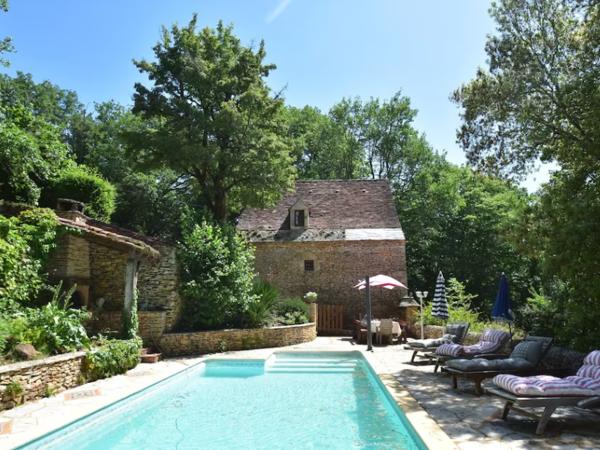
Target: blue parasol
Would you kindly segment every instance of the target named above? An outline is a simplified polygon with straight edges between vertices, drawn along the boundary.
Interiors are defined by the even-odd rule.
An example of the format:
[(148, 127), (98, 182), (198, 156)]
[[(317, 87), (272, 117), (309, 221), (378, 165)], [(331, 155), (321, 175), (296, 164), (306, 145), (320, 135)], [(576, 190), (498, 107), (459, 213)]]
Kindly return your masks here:
[[(514, 318), (510, 296), (508, 281), (504, 273), (502, 273), (500, 280), (495, 303), (492, 312), (492, 319), (496, 321), (505, 321), (509, 323), (509, 328), (511, 328), (511, 324)], [(511, 334), (512, 336), (512, 329)]]

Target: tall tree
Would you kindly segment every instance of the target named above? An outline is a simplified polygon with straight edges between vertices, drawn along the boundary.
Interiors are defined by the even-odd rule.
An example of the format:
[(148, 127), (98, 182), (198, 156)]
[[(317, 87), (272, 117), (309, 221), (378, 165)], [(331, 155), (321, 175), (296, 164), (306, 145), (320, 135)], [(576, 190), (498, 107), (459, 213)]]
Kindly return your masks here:
[[(0, 66), (8, 66), (9, 64), (7, 60), (1, 56), (3, 52), (4, 53), (13, 51), (13, 47), (12, 42), (10, 37), (5, 37), (0, 40)], [(8, 0), (0, 0), (0, 11), (7, 12), (8, 10)]]
[(225, 220), (231, 212), (246, 206), (265, 206), (274, 202), (285, 188), (290, 186), (294, 172), (285, 138), (285, 124), (282, 116), (283, 100), (270, 92), (265, 79), (276, 66), (263, 63), (266, 54), (263, 42), (256, 49), (243, 46), (230, 27), (219, 23), (215, 29), (205, 28), (198, 33), (195, 15), (186, 27), (173, 26), (170, 31), (164, 29), (161, 41), (154, 47), (155, 61), (134, 61), (138, 69), (149, 77), (153, 86), (147, 87), (140, 83), (135, 84), (134, 111), (149, 120), (145, 131), (129, 133), (129, 139), (136, 151), (137, 160), (150, 166), (167, 166), (176, 172), (182, 180), (187, 180), (199, 194), (204, 204), (217, 220)]

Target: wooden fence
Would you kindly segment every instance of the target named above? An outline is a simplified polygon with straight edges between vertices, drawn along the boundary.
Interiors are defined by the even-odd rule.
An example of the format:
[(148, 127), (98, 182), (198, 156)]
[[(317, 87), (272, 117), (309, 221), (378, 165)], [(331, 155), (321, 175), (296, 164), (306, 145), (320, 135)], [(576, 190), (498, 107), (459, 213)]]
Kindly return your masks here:
[(317, 327), (317, 332), (320, 334), (339, 334), (343, 332), (343, 305), (337, 304), (318, 304)]

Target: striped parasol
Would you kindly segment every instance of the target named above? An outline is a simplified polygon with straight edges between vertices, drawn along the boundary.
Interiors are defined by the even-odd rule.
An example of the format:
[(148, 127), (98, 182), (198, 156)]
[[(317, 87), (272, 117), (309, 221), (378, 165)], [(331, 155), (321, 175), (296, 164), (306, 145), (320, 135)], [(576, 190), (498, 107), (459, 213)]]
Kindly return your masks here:
[(446, 295), (445, 280), (443, 275), (441, 271), (440, 271), (437, 278), (433, 300), (432, 307), (432, 315), (435, 317), (446, 320), (449, 316), (448, 311), (448, 305)]

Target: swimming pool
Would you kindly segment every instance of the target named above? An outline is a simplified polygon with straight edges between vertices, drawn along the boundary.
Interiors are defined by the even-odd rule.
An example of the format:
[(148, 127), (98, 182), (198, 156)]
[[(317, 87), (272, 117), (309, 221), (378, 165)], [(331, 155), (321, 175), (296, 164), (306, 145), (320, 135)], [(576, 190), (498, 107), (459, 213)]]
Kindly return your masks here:
[(318, 449), (427, 449), (359, 352), (281, 352), (265, 360), (208, 360), (85, 418), (21, 447), (25, 449), (200, 449), (228, 449), (243, 448), (260, 449), (297, 448)]

